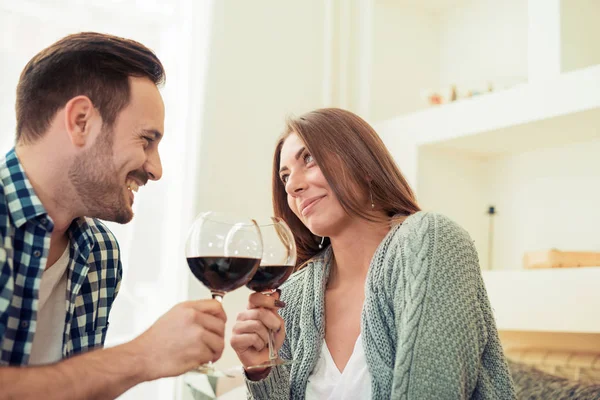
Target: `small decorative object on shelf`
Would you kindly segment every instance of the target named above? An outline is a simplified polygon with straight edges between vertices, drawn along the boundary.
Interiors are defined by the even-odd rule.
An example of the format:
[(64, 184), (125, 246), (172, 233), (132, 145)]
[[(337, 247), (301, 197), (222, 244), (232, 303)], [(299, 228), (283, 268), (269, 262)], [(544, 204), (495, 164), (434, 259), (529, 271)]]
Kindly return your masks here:
[(457, 85), (451, 85), (450, 87), (437, 91), (424, 91), (422, 96), (426, 99), (429, 105), (438, 105), (453, 102), (464, 98), (468, 98), (490, 92), (493, 90), (492, 84), (488, 82), (487, 89), (473, 89), (473, 88), (466, 90), (461, 94), (458, 89)]
[(455, 84), (436, 90), (424, 90), (420, 96), (430, 105), (437, 105), (444, 104), (460, 100), (494, 92), (496, 90), (504, 90), (526, 82), (526, 79), (522, 78), (501, 78), (482, 84), (459, 85)]
[(430, 106), (431, 105), (439, 105), (444, 103), (443, 98), (440, 94), (434, 93), (432, 93), (427, 95), (427, 100)]
[(566, 252), (555, 249), (531, 252), (526, 252), (523, 258), (523, 264), (525, 269), (550, 268), (564, 268), (600, 266), (600, 252)]
[(451, 88), (450, 101), (456, 101), (458, 98), (457, 89), (455, 85), (454, 84)]

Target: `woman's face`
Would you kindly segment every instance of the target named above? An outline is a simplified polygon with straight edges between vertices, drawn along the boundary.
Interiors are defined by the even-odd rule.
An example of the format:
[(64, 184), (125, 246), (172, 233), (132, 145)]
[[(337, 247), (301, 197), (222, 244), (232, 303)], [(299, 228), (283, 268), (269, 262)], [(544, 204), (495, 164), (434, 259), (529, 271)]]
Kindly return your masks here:
[(296, 133), (291, 133), (281, 147), (279, 176), (285, 187), (289, 207), (294, 213), (314, 235), (330, 237), (336, 235), (350, 223), (351, 217), (345, 212), (322, 172), (303, 142)]

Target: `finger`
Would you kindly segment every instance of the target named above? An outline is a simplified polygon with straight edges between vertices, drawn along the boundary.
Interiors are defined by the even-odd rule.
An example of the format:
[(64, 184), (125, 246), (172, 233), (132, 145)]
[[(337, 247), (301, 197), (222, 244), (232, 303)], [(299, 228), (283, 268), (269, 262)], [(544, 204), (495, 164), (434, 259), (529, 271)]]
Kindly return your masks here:
[(205, 313), (200, 312), (196, 312), (195, 321), (198, 325), (205, 329), (218, 335), (219, 336), (224, 337), (225, 331), (225, 322), (221, 319), (213, 315)]
[(255, 320), (248, 320), (246, 321), (241, 321), (237, 322), (233, 329), (233, 333), (237, 335), (249, 334), (254, 333), (261, 337), (262, 340), (266, 342), (268, 341), (268, 330), (262, 322)]
[(232, 336), (230, 343), (233, 349), (240, 353), (241, 353), (249, 349), (252, 349), (259, 352), (263, 350), (267, 346), (267, 342), (266, 342), (258, 335), (254, 333), (245, 333), (247, 334), (236, 335)]
[(285, 326), (286, 325), (282, 324), (282, 328), (278, 331), (273, 331), (274, 337), (274, 344), (277, 351), (281, 348), (285, 339), (286, 329), (285, 331)]
[(201, 300), (189, 301), (185, 303), (198, 311), (204, 313), (210, 314), (216, 316), (224, 321), (228, 320), (227, 319), (226, 315), (221, 303), (213, 299), (209, 300)]
[(259, 308), (268, 308), (276, 310), (285, 307), (285, 303), (278, 299), (278, 296), (271, 296), (256, 292), (251, 294), (249, 298), (249, 302), (248, 309)]
[(214, 361), (221, 357), (224, 347), (224, 341), (223, 337), (216, 334), (207, 330), (202, 330), (199, 336), (199, 341), (198, 348), (202, 348), (199, 346), (203, 345), (209, 350), (212, 356), (211, 359)]
[(238, 315), (238, 321), (258, 320), (264, 324), (268, 329), (277, 330), (281, 328), (283, 319), (272, 309), (260, 308), (255, 309), (248, 310)]
[(278, 314), (276, 314), (277, 319), (278, 317), (280, 328), (276, 329), (273, 330), (275, 346), (278, 348), (280, 348), (285, 338), (286, 329), (285, 328), (285, 322), (282, 317)]

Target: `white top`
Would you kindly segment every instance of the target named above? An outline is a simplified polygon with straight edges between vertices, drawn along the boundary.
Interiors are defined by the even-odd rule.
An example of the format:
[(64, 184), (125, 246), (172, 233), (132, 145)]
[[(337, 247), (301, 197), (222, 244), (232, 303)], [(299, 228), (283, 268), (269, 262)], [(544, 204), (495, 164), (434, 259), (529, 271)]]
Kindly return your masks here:
[(66, 271), (70, 262), (69, 253), (70, 246), (68, 244), (66, 249), (58, 260), (49, 268), (44, 271), (42, 277), (39, 290), (38, 309), (36, 327), (29, 361), (29, 365), (39, 365), (53, 363), (62, 359), (63, 336), (65, 327), (66, 309), (67, 277)]
[(306, 391), (306, 399), (349, 400), (363, 400), (371, 398), (371, 374), (369, 373), (361, 338), (360, 334), (355, 344), (353, 352), (343, 372), (339, 371), (329, 351), (325, 341), (323, 341), (321, 352), (314, 369), (308, 379)]

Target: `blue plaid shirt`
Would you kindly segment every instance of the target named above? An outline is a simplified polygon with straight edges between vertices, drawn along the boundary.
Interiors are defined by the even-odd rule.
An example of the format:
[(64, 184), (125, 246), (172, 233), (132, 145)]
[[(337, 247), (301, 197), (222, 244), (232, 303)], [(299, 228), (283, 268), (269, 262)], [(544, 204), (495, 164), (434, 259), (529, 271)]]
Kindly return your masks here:
[[(49, 250), (53, 223), (35, 193), (13, 149), (0, 162), (0, 365), (27, 365), (36, 328), (39, 289)], [(66, 312), (62, 351), (64, 358), (103, 345), (107, 333), (109, 312), (117, 294), (122, 276), (122, 269), (117, 241), (111, 232), (97, 220), (89, 218), (79, 218), (74, 220), (68, 230), (70, 241), (70, 258), (65, 306)]]

